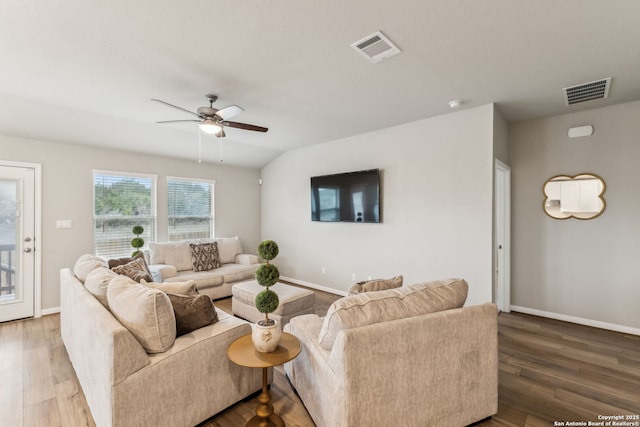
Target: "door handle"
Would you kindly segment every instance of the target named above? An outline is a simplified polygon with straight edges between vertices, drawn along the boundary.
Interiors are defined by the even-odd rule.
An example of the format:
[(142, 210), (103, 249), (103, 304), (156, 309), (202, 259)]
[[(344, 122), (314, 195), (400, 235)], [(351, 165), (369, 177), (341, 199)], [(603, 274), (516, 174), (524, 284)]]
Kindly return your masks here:
[(26, 253), (30, 253), (32, 250), (32, 248), (25, 248), (24, 251)]
[(23, 240), (26, 242), (30, 242), (31, 240), (31, 238), (29, 237), (27, 237)]

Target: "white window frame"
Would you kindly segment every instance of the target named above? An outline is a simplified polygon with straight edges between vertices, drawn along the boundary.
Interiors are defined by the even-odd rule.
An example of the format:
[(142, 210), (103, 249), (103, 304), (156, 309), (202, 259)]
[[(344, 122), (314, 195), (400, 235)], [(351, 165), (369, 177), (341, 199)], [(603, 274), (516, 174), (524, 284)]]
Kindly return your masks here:
[(215, 187), (216, 181), (214, 180), (197, 178), (168, 176), (166, 177), (167, 199), (167, 239), (170, 241), (176, 241), (171, 239), (171, 234), (170, 230), (171, 226), (170, 222), (172, 215), (170, 211), (171, 207), (169, 205), (169, 181), (175, 181), (191, 183), (205, 183), (211, 185), (211, 208), (210, 215), (211, 219), (209, 237), (207, 238), (215, 238)]
[[(151, 235), (150, 239), (145, 238), (145, 244), (144, 248), (148, 247), (149, 240), (154, 241), (157, 237), (157, 222), (158, 224), (157, 207), (158, 175), (131, 172), (100, 170), (94, 169), (92, 172), (92, 189), (93, 197), (92, 201), (93, 217), (93, 244), (94, 252), (96, 255), (108, 257), (115, 256), (115, 254), (107, 254), (105, 255), (97, 253), (96, 234), (96, 221), (98, 221), (98, 217), (96, 215), (96, 208), (95, 204), (96, 200), (95, 187), (95, 183), (96, 175), (103, 175), (127, 178), (136, 178), (147, 179), (152, 181), (153, 188), (151, 192), (151, 206), (150, 215), (153, 219), (153, 226), (151, 230), (145, 230), (150, 234), (144, 233), (147, 235)], [(129, 247), (130, 252), (119, 254), (119, 256), (128, 256), (134, 251), (134, 247)], [(135, 237), (131, 232), (131, 240)]]

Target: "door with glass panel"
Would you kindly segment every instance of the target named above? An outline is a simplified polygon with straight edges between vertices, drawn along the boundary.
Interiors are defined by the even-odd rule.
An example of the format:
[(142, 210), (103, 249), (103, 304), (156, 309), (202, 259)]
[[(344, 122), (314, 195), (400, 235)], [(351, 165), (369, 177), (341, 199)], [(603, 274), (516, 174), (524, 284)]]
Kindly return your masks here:
[(30, 168), (7, 166), (0, 166), (0, 322), (34, 316), (35, 266), (35, 170)]

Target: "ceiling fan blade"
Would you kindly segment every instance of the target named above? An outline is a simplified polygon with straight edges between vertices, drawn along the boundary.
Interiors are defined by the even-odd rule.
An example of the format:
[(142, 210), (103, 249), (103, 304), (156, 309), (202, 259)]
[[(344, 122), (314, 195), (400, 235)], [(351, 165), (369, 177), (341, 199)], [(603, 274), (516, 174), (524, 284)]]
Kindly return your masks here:
[(236, 122), (228, 121), (223, 121), (222, 124), (229, 127), (241, 129), (254, 131), (261, 132), (267, 132), (268, 128), (258, 126), (254, 125)]
[(215, 115), (219, 117), (223, 120), (226, 120), (231, 118), (239, 114), (245, 110), (236, 105), (230, 105), (216, 112)]
[(194, 120), (188, 119), (190, 120), (177, 120), (159, 121), (155, 122), (159, 124), (168, 123), (187, 122), (201, 122), (201, 120)]
[(194, 112), (187, 110), (183, 108), (166, 102), (158, 99), (150, 99), (153, 101), (158, 102), (165, 105), (170, 107), (196, 116), (196, 117), (203, 118), (202, 116)]

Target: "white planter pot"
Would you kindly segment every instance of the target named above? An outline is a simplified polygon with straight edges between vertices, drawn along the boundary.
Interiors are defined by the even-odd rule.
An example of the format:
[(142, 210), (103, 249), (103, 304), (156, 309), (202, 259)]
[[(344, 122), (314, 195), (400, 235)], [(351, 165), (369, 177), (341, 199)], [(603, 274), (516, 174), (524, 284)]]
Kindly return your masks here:
[(252, 340), (255, 347), (258, 352), (266, 353), (274, 351), (278, 346), (282, 332), (281, 327), (278, 321), (271, 319), (275, 324), (268, 326), (261, 326), (262, 320), (252, 325)]

